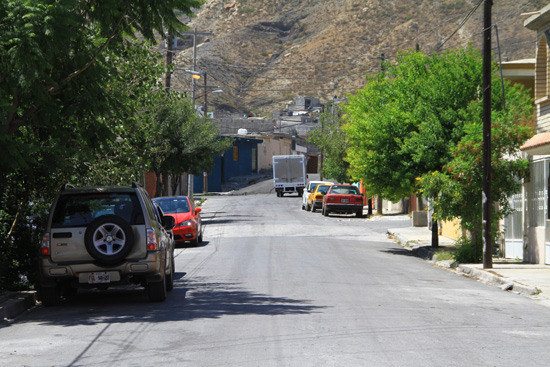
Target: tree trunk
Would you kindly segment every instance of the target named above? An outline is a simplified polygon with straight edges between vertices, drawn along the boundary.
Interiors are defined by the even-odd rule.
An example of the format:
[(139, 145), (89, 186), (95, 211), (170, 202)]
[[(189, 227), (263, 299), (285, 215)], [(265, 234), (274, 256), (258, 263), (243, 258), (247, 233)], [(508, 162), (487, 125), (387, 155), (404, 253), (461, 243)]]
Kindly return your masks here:
[(383, 199), (379, 196), (377, 198), (377, 214), (382, 215), (383, 213), (382, 207), (383, 203)]
[(432, 235), (432, 247), (436, 248), (439, 247), (438, 228), (438, 221), (432, 218), (432, 229), (431, 227)]
[(368, 215), (371, 216), (372, 214), (372, 197), (369, 197), (368, 200)]
[(156, 186), (155, 190), (154, 197), (160, 196), (162, 191), (162, 175), (159, 173), (155, 172), (156, 178)]

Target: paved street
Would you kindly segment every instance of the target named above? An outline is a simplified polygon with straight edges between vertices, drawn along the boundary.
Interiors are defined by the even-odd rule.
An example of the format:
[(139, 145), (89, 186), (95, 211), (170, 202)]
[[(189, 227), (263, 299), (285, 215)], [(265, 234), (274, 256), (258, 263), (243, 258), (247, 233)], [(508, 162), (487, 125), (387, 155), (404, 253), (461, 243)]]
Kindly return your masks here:
[(527, 298), (492, 287), (429, 265), (386, 237), (386, 229), (411, 225), (400, 217), (371, 220), (345, 216), (325, 216), (300, 210), (300, 198), (295, 196), (279, 198), (273, 193), (242, 196), (210, 196), (203, 207), (205, 226), (204, 244), (196, 248), (186, 247), (177, 250), (177, 270), (175, 287), (165, 303), (150, 303), (142, 289), (112, 289), (106, 292), (86, 292), (54, 308), (37, 307), (9, 324), (0, 324), (0, 354), (4, 366), (240, 366), (538, 366), (546, 364), (550, 334), (550, 310)]

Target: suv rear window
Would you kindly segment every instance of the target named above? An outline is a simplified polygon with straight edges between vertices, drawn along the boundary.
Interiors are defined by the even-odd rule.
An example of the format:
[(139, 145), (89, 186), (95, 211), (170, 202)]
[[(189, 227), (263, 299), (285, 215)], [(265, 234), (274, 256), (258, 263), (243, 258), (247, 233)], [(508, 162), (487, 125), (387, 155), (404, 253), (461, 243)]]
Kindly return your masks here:
[(75, 227), (86, 226), (97, 217), (104, 215), (116, 215), (121, 217), (131, 225), (144, 224), (143, 214), (141, 213), (139, 201), (136, 195), (132, 193), (91, 193), (87, 194), (63, 195), (60, 197), (54, 210), (51, 227), (54, 228)]

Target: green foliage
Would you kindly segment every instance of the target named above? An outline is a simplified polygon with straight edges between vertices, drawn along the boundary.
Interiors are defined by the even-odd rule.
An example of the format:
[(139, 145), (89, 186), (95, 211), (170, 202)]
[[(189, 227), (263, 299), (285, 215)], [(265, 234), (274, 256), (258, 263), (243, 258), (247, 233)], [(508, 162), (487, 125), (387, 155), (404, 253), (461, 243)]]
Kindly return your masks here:
[(451, 50), (441, 55), (428, 56), (422, 53), (409, 51), (399, 54), (397, 65), (385, 64), (385, 74), (368, 76), (366, 86), (351, 98), (345, 109), (348, 115), (348, 123), (345, 128), (350, 148), (346, 159), (350, 164), (350, 173), (355, 180), (363, 179), (368, 192), (375, 194), (394, 201), (413, 193), (415, 189), (415, 179), (426, 172), (437, 171), (451, 158), (451, 149), (463, 135), (464, 116), (471, 102), (479, 99), (479, 86), (482, 81), (481, 55), (478, 51), (468, 48), (464, 50)]
[(345, 133), (341, 130), (342, 121), (340, 117), (339, 109), (334, 105), (320, 116), (321, 127), (309, 132), (307, 140), (317, 146), (322, 152), (324, 157), (323, 160), (322, 173), (324, 177), (331, 178), (339, 182), (352, 182), (348, 173), (349, 164), (344, 159), (348, 146)]
[(188, 99), (171, 98), (169, 103), (162, 105), (153, 115), (152, 121), (148, 123), (146, 141), (149, 148), (147, 159), (151, 164), (151, 169), (158, 174), (179, 174), (186, 172), (198, 175), (201, 169), (210, 170), (213, 166), (215, 156), (221, 154), (232, 146), (232, 139), (220, 139), (219, 132), (214, 123), (206, 119), (199, 118)]
[(466, 238), (462, 237), (456, 242), (457, 248), (454, 254), (454, 258), (456, 262), (465, 264), (468, 263), (478, 263), (482, 261), (482, 247), (479, 245), (480, 241), (472, 241)]
[[(149, 52), (155, 35), (168, 30), (174, 33), (185, 28), (173, 10), (178, 9), (187, 14), (202, 4), (203, 0), (174, 0), (152, 3), (148, 0), (125, 2), (110, 0), (98, 2), (86, 0), (42, 1), (3, 0), (0, 4), (0, 114), (2, 121), (0, 128), (0, 188), (0, 290), (7, 289), (17, 283), (20, 276), (26, 273), (33, 279), (31, 259), (37, 250), (47, 209), (61, 183), (70, 181), (78, 185), (87, 185), (128, 183), (138, 177), (147, 167), (147, 146), (135, 144), (147, 133), (142, 130), (152, 110), (165, 98), (163, 89), (158, 82), (166, 69), (159, 57)], [(137, 35), (145, 39), (145, 43), (136, 41)]]

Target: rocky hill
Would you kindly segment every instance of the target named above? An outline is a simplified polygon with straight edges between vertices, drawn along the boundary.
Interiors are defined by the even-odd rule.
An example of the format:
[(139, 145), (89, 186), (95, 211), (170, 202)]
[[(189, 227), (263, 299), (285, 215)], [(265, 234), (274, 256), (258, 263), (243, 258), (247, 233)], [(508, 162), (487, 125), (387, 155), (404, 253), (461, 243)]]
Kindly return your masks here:
[[(285, 107), (296, 96), (319, 97), (323, 103), (335, 96), (342, 98), (364, 85), (365, 75), (379, 72), (381, 55), (393, 62), (401, 50), (417, 48), (426, 53), (441, 52), (450, 48), (463, 47), (469, 43), (481, 50), (483, 26), (483, 1), (476, 0), (221, 0), (207, 0), (204, 6), (196, 10), (196, 17), (187, 21), (191, 29), (212, 34), (197, 36), (196, 70), (206, 71), (208, 88), (223, 88), (223, 94), (208, 94), (209, 111), (244, 114), (268, 115)], [(536, 34), (522, 26), (528, 15), (523, 14), (535, 11), (548, 4), (542, 0), (496, 0), (492, 9), (492, 21), (497, 27), (502, 60), (515, 60), (535, 57)], [(191, 75), (183, 71), (193, 68), (193, 37), (189, 35), (178, 40), (175, 61), (176, 70), (172, 78), (172, 88), (191, 93)], [(200, 80), (196, 88), (196, 97), (202, 100), (204, 88)], [(493, 32), (493, 52), (498, 53), (496, 32)]]

